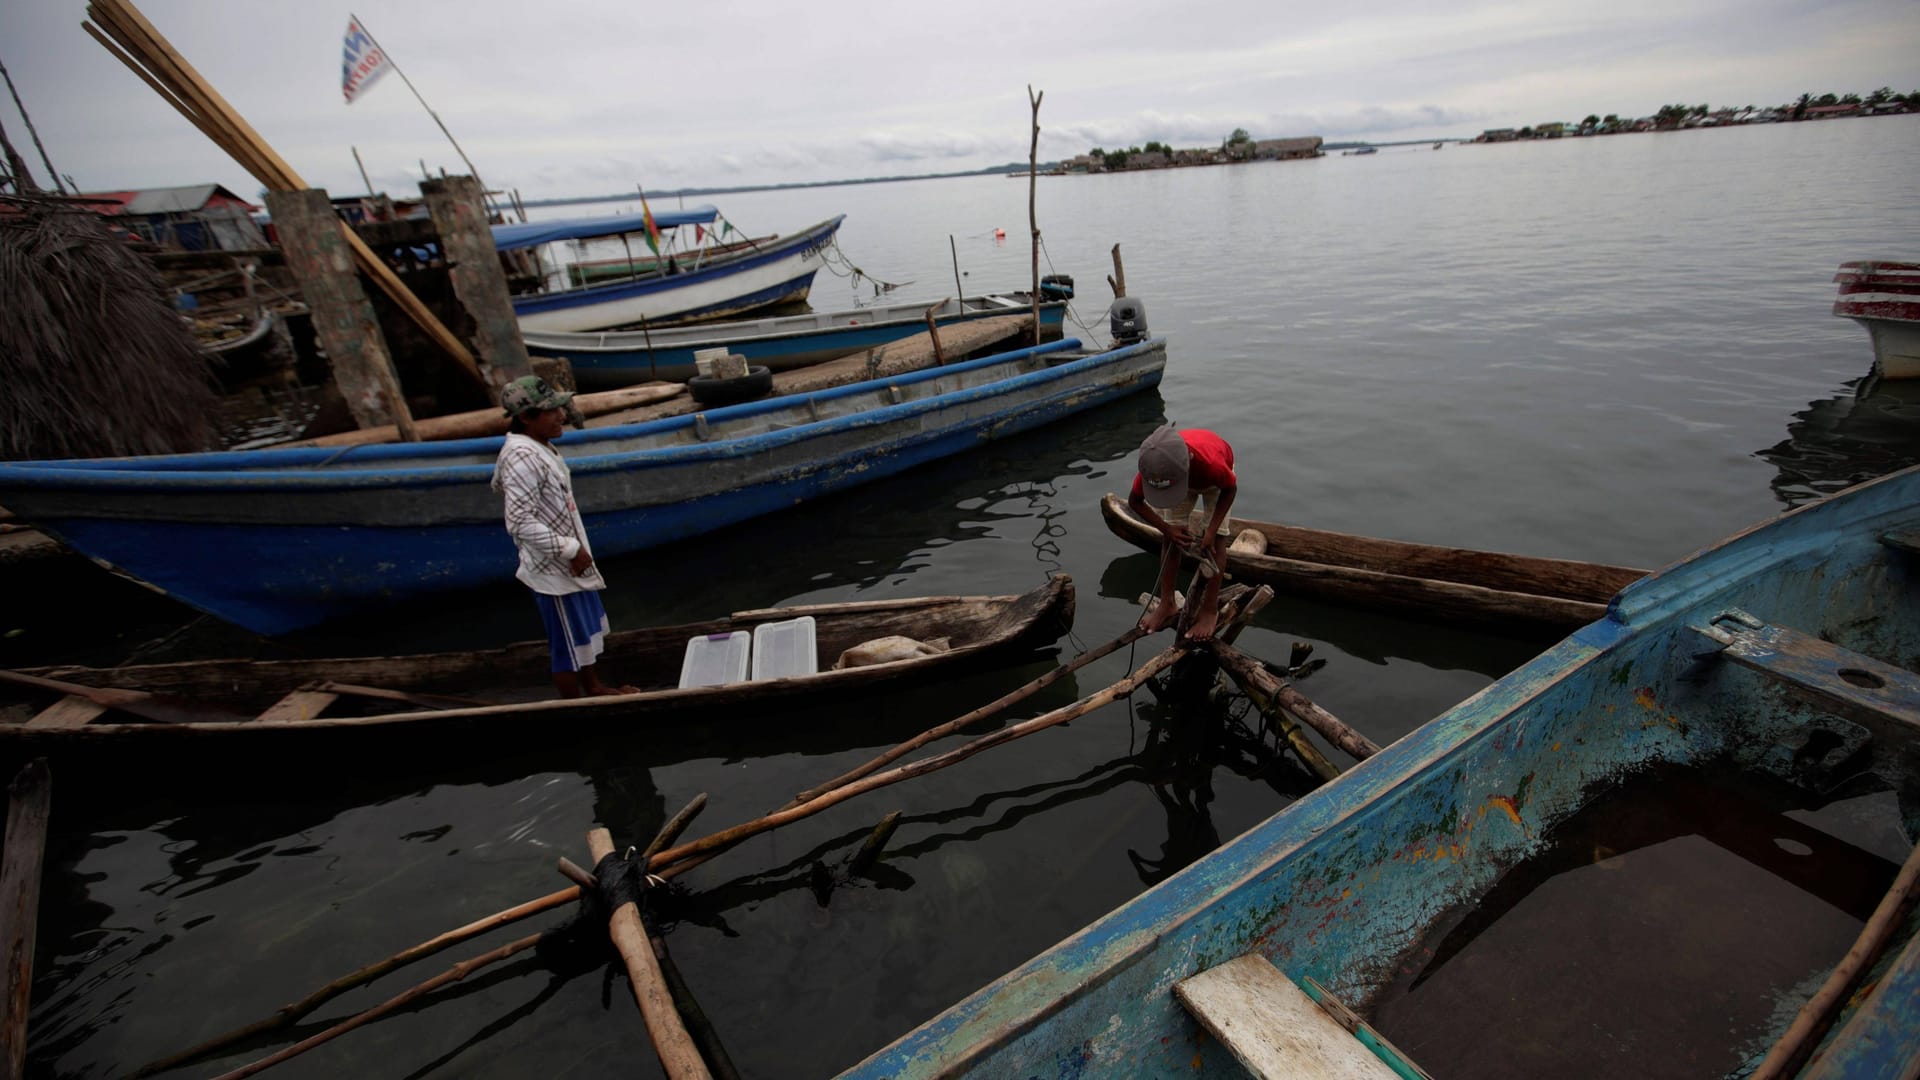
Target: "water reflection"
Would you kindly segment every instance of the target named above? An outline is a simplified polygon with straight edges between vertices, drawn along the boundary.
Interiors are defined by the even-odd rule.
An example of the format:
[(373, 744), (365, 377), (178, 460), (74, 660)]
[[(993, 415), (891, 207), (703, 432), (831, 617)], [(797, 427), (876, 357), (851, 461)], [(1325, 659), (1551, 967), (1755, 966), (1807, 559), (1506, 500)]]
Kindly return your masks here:
[(1774, 464), (1779, 472), (1769, 483), (1778, 499), (1790, 509), (1862, 482), (1920, 463), (1920, 380), (1881, 380), (1872, 375), (1847, 383), (1847, 391), (1828, 399), (1812, 401), (1788, 425), (1788, 437), (1771, 447), (1757, 451), (1755, 455)]

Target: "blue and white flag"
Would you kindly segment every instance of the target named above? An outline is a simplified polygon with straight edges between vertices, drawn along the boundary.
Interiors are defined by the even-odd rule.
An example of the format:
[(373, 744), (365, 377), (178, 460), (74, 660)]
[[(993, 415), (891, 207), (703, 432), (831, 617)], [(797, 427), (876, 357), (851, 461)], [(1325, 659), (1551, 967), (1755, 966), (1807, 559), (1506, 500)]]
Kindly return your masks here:
[(351, 103), (357, 94), (362, 93), (374, 82), (392, 68), (385, 54), (355, 16), (350, 16), (344, 42), (343, 77), (343, 91), (346, 102)]

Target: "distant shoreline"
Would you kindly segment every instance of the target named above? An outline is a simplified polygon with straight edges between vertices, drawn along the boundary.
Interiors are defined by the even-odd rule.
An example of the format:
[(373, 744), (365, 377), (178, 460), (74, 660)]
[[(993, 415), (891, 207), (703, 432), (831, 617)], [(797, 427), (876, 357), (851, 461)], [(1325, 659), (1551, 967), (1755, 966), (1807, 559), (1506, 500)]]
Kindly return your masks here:
[[(653, 190), (645, 193), (650, 198), (670, 198), (818, 188), (977, 176), (991, 176), (1027, 173), (1028, 165), (1021, 164), (998, 166), (969, 171), (820, 181)], [(638, 199), (640, 191), (600, 195), (522, 200), (522, 205), (529, 207), (544, 207), (626, 201)], [(1040, 165), (1042, 173), (1059, 163), (1050, 162)]]

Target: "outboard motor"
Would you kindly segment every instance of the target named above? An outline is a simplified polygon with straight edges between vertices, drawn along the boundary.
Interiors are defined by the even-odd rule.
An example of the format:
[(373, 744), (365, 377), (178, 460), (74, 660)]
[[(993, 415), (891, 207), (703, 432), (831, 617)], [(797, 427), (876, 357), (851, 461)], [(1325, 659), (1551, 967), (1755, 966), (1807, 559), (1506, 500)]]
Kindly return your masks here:
[(1040, 291), (1044, 301), (1062, 300), (1071, 300), (1074, 296), (1074, 284), (1071, 276), (1062, 274), (1048, 274), (1040, 279)]
[(1144, 304), (1138, 297), (1127, 296), (1115, 299), (1109, 310), (1110, 327), (1115, 347), (1134, 344), (1147, 338), (1149, 333)]

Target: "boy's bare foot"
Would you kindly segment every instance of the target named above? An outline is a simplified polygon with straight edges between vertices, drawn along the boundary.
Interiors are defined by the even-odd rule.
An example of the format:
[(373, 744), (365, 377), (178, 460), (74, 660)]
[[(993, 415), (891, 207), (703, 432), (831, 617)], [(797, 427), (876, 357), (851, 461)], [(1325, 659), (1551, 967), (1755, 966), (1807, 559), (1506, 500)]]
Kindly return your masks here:
[(1179, 611), (1171, 601), (1163, 601), (1141, 619), (1138, 625), (1142, 629), (1149, 633), (1157, 632), (1170, 624)]
[(592, 696), (601, 696), (606, 697), (636, 694), (643, 692), (637, 687), (623, 684), (619, 686), (611, 687), (603, 685), (598, 685), (589, 689), (588, 693)]
[(1218, 616), (1217, 610), (1204, 612), (1194, 620), (1186, 635), (1189, 640), (1203, 642), (1212, 639), (1217, 625)]

